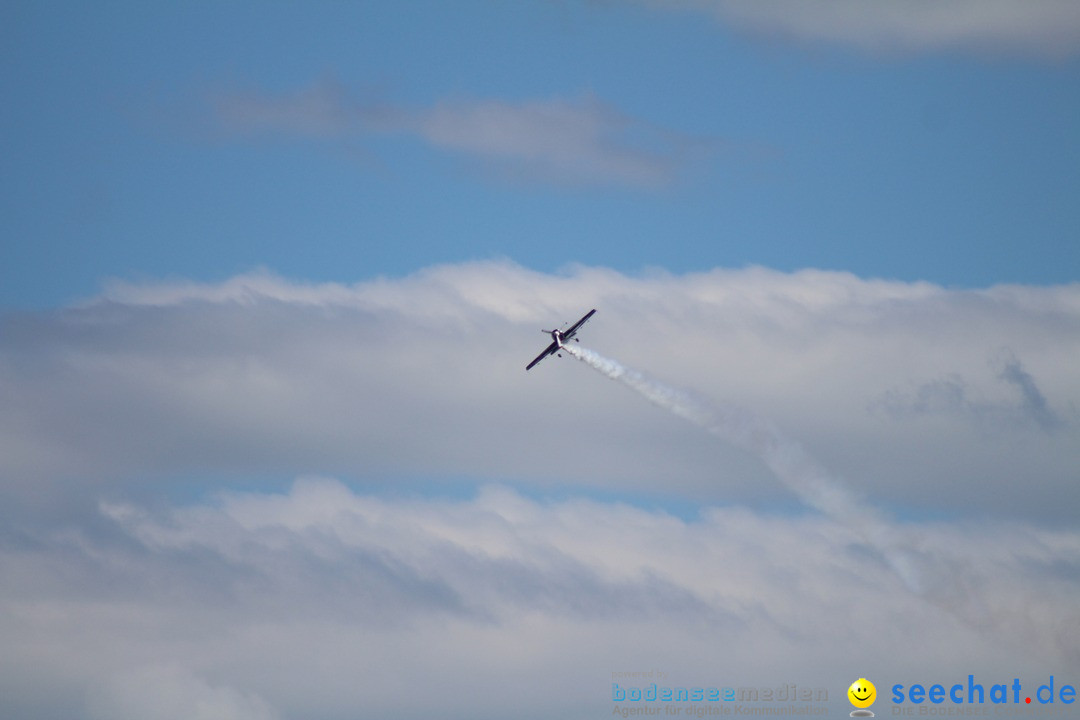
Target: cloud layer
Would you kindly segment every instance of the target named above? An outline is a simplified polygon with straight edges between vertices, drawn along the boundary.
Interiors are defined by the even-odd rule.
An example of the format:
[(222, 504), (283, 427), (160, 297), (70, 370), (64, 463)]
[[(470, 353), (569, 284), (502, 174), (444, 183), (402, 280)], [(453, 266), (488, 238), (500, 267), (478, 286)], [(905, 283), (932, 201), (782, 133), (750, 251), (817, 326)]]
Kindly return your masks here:
[(1080, 50), (1080, 8), (1069, 0), (1047, 0), (1033, 3), (1022, 0), (916, 0), (909, 2), (863, 2), (859, 0), (689, 0), (674, 5), (648, 1), (655, 6), (694, 8), (715, 15), (718, 19), (739, 26), (806, 40), (836, 43), (874, 52), (964, 49), (1017, 52), (1038, 56), (1072, 56)]
[(227, 131), (250, 136), (278, 136), (341, 140), (366, 140), (402, 136), (421, 140), (431, 148), (480, 164), (483, 168), (514, 179), (572, 186), (602, 186), (657, 187), (673, 181), (687, 156), (684, 150), (690, 139), (633, 118), (589, 95), (576, 100), (557, 98), (520, 101), (460, 99), (445, 100), (428, 107), (412, 108), (387, 103), (358, 101), (336, 84), (323, 82), (283, 96), (257, 92), (235, 92), (218, 95), (214, 104), (217, 119)]
[(564, 275), (544, 275), (504, 262), (435, 267), (404, 279), (311, 286), (256, 272), (212, 285), (183, 282), (112, 286), (103, 296), (79, 307), (6, 317), (0, 343), (0, 377), (6, 400), (0, 407), (0, 472), (29, 494), (64, 477), (137, 484), (184, 476), (328, 474), (358, 479), (461, 477), (673, 495), (704, 501), (777, 505), (788, 497), (762, 463), (739, 449), (721, 445), (578, 367), (552, 357), (526, 375), (522, 367), (547, 341), (537, 330), (599, 307), (583, 343), (710, 401), (749, 408), (772, 422), (854, 490), (906, 511), (1067, 519), (1080, 494), (1076, 479), (1079, 387), (1073, 367), (1080, 345), (1078, 286), (953, 291), (927, 284), (893, 283), (817, 271), (783, 274), (760, 269), (632, 278), (600, 268), (579, 268)]
[[(989, 527), (925, 522), (902, 527), (919, 538), (919, 552), (946, 567), (933, 592), (913, 594), (859, 536), (823, 516), (768, 516), (735, 507), (706, 509), (693, 521), (619, 504), (576, 499), (554, 502), (532, 500), (504, 487), (487, 487), (471, 499), (386, 499), (354, 493), (335, 480), (301, 479), (286, 494), (228, 493), (215, 502), (155, 510), (125, 502), (103, 502), (96, 520), (33, 533), (33, 542), (5, 543), (0, 554), (7, 582), (0, 594), (0, 620), (9, 659), (2, 681), (6, 704), (56, 708), (70, 694), (70, 717), (111, 717), (343, 718), (357, 715), (523, 717), (609, 715), (611, 672), (662, 669), (674, 684), (777, 685), (790, 682), (829, 688), (839, 709), (852, 664), (890, 683), (949, 678), (961, 672), (1031, 681), (1045, 672), (1069, 679), (1079, 670), (1076, 594), (1080, 587), (1080, 535), (1013, 525)], [(53, 696), (33, 694), (47, 680), (60, 690)]]
[[(216, 282), (115, 283), (77, 307), (3, 316), (0, 340), (0, 476), (5, 520), (0, 531), (0, 630), (7, 643), (0, 688), (4, 713), (104, 717), (350, 718), (362, 714), (406, 717), (591, 717), (609, 713), (612, 672), (660, 669), (676, 684), (777, 685), (790, 682), (832, 688), (838, 711), (852, 672), (893, 682), (944, 681), (970, 673), (1042, 683), (1048, 675), (1076, 680), (1080, 538), (1076, 524), (1080, 286), (955, 290), (818, 271), (785, 274), (758, 268), (636, 277), (583, 266), (552, 276), (500, 261), (429, 268), (409, 277), (345, 285), (300, 283), (260, 272)], [(537, 331), (592, 307), (599, 309), (581, 341), (659, 378), (687, 408), (711, 408), (701, 425), (664, 411), (570, 359), (550, 358), (526, 374), (524, 366), (548, 340)], [(716, 408), (742, 408), (784, 441), (768, 452), (714, 429)], [(822, 505), (792, 485), (784, 458), (816, 463), (847, 503)]]

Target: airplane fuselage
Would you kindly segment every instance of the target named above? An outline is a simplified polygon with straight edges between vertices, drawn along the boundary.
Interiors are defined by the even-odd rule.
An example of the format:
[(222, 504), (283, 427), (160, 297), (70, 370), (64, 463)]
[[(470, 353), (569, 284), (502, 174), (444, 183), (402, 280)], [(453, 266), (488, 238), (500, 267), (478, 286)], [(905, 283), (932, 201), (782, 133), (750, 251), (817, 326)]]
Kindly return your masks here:
[(566, 347), (566, 343), (571, 339), (580, 342), (575, 336), (576, 331), (597, 311), (593, 309), (566, 330), (556, 329), (551, 331), (543, 330), (552, 337), (552, 343), (538, 356), (526, 366), (526, 370), (530, 369), (546, 357), (553, 354), (561, 357), (560, 351)]

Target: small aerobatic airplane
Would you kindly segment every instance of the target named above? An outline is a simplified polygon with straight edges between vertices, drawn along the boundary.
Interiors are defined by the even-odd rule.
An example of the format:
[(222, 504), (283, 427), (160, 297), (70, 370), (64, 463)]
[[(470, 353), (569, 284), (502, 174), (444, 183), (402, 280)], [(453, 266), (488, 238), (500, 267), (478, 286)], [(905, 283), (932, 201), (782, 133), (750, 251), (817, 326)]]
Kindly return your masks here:
[(551, 335), (553, 341), (543, 352), (527, 365), (526, 370), (530, 369), (546, 357), (557, 353), (563, 349), (565, 343), (571, 339), (580, 342), (574, 336), (579, 328), (597, 311), (593, 309), (566, 330), (554, 330), (550, 331), (546, 330), (541, 331)]

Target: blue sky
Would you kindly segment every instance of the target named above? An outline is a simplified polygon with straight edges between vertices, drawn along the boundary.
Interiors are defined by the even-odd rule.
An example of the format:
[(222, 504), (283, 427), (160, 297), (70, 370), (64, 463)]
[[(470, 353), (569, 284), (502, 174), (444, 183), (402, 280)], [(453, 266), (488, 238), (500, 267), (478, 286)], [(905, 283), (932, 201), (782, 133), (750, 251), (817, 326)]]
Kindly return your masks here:
[[(1075, 198), (1080, 164), (1080, 59), (1037, 45), (919, 47), (917, 39), (874, 48), (789, 36), (791, 31), (743, 25), (694, 6), (664, 9), (647, 3), (229, 3), (179, 5), (10, 3), (4, 7), (3, 108), (3, 304), (15, 307), (45, 307), (94, 294), (104, 279), (175, 276), (214, 280), (260, 266), (302, 279), (350, 282), (382, 275), (399, 276), (435, 263), (503, 257), (546, 272), (576, 261), (635, 273), (654, 266), (678, 272), (755, 264), (785, 270), (810, 267), (968, 287), (1006, 282), (1059, 283), (1077, 279), (1080, 214)], [(438, 138), (395, 121), (372, 122), (368, 111), (420, 115), (449, 107), (462, 113), (489, 104), (517, 111), (519, 119), (563, 106), (573, 123), (595, 122), (565, 151), (603, 161), (637, 157), (653, 174), (643, 179), (625, 167), (551, 163), (551, 146), (527, 154), (527, 131), (495, 150), (461, 137)], [(249, 105), (291, 107), (291, 121), (227, 112), (238, 99)]]
[[(0, 13), (0, 589), (0, 716), (106, 720), (611, 717), (618, 673), (661, 670), (674, 686), (827, 687), (832, 717), (851, 711), (844, 691), (860, 675), (878, 684), (878, 715), (895, 714), (888, 687), (958, 681), (1080, 684), (1080, 374), (1080, 92), (1080, 6), (1070, 0), (679, 0), (548, 2), (371, 2), (3, 3)], [(582, 353), (524, 367), (550, 340), (538, 332), (592, 309), (598, 312), (580, 332)]]

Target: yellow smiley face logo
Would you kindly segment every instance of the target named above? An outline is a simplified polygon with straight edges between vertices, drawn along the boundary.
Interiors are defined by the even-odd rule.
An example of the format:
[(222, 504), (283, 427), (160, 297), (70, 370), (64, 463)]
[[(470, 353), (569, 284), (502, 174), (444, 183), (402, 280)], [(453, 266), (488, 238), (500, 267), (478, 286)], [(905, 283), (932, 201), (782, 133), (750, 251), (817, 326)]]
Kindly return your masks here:
[(851, 685), (848, 690), (848, 697), (853, 706), (857, 708), (867, 708), (873, 704), (876, 697), (876, 688), (872, 683), (864, 678), (860, 678)]

